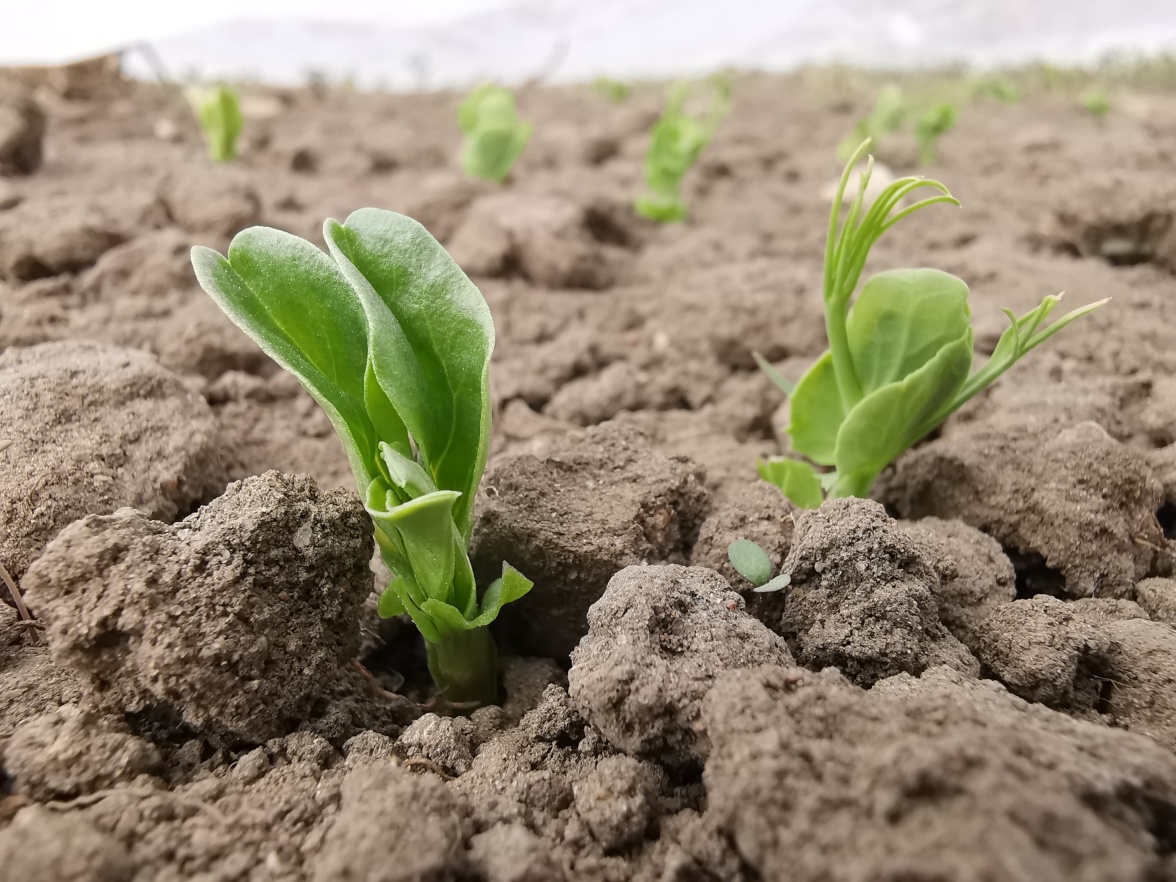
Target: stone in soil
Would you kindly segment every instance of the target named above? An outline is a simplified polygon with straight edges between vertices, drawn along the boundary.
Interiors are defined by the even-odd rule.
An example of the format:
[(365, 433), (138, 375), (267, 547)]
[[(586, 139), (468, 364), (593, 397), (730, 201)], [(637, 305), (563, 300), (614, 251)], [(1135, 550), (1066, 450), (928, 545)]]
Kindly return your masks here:
[(1015, 571), (1011, 562), (994, 539), (960, 521), (946, 521), (932, 517), (913, 522), (900, 521), (897, 526), (914, 541), (933, 565), (939, 577), (938, 585), (933, 588), (940, 619), (955, 637), (975, 652), (975, 631), (991, 614), (1015, 598)]
[(360, 765), (347, 772), (341, 787), (341, 806), (322, 839), (321, 846), (309, 861), (307, 878), (313, 882), (391, 882), (414, 880), (453, 880), (473, 878), (463, 854), (462, 809), (459, 801), (435, 775), (420, 775), (389, 765)]
[(95, 264), (102, 255), (128, 239), (121, 223), (97, 204), (62, 197), (48, 200), (26, 200), (11, 210), (0, 213), (0, 280), (24, 282), (81, 271)]
[(980, 667), (967, 649), (941, 624), (936, 596), (941, 578), (919, 544), (901, 530), (878, 503), (862, 499), (835, 499), (798, 516), (795, 535), (782, 571), (791, 575), (790, 586), (772, 595), (773, 606), (762, 613), (768, 625), (786, 637), (799, 663), (811, 668), (836, 667), (854, 682), (867, 687), (879, 679), (903, 672), (917, 674), (930, 667), (943, 664), (976, 676)]
[(663, 456), (650, 449), (642, 433), (608, 424), (555, 443), (541, 455), (506, 455), (492, 462), (481, 484), (471, 559), (481, 582), (498, 577), (505, 560), (536, 583), (525, 599), (504, 608), (500, 625), (521, 653), (565, 659), (587, 630), (587, 610), (601, 596), (611, 576), (626, 566), (655, 562), (685, 563), (705, 513), (707, 498), (702, 471), (689, 461)]
[(370, 520), (354, 495), (342, 489), (320, 491), (311, 478), (271, 472), (233, 484), (217, 500), (171, 527), (130, 509), (78, 520), (53, 541), (25, 578), (29, 602), (43, 618), (53, 659), (87, 682), (92, 698), (127, 713), (174, 715), (213, 738), (256, 743), (285, 733), (330, 686), (337, 670), (359, 648), (358, 614), (373, 585), (369, 564), (373, 544)]
[(1073, 597), (1132, 597), (1134, 584), (1167, 562), (1163, 535), (1155, 514), (1164, 500), (1163, 489), (1142, 454), (1115, 441), (1096, 423), (1083, 423), (1055, 434), (1010, 436), (1002, 433), (953, 435), (930, 442), (901, 457), (894, 472), (880, 482), (878, 496), (905, 518), (937, 517), (961, 520), (996, 538), (1020, 567), (1019, 596), (1046, 593)]
[(714, 744), (705, 772), (709, 803), (706, 819), (729, 842), (752, 877), (770, 882), (814, 882), (831, 879), (1031, 879), (1043, 882), (1137, 882), (1165, 877), (1176, 824), (1176, 756), (1147, 738), (1072, 719), (1008, 695), (999, 686), (940, 668), (916, 679), (906, 674), (884, 681), (868, 693), (852, 686), (834, 671), (764, 668), (722, 676), (706, 699), (704, 718)]
[(1176, 626), (1176, 580), (1168, 578), (1151, 578), (1143, 580), (1136, 585), (1136, 600), (1153, 620)]
[(163, 767), (161, 755), (151, 743), (132, 734), (124, 726), (106, 717), (70, 705), (22, 722), (3, 746), (3, 769), (15, 782), (18, 792), (39, 801), (73, 798), (132, 781), (139, 776), (160, 773)]
[(744, 601), (721, 576), (707, 569), (673, 566), (629, 567), (612, 577), (603, 596), (592, 607), (588, 615), (589, 631), (573, 654), (568, 693), (582, 714), (614, 747), (629, 754), (654, 758), (671, 765), (696, 763), (707, 751), (707, 735), (699, 725), (702, 699), (720, 672), (769, 664), (791, 664), (791, 656), (783, 640), (744, 610)]
[(5, 350), (0, 358), (0, 435), (12, 444), (3, 454), (6, 464), (0, 476), (0, 560), (18, 580), (46, 545), (64, 526), (88, 514), (108, 514), (123, 506), (135, 507), (151, 517), (170, 520), (223, 489), (229, 467), (220, 447), (215, 419), (205, 400), (189, 392), (183, 383), (146, 352), (72, 341)]
[(624, 254), (625, 232), (611, 220), (607, 211), (554, 197), (536, 197), (513, 192), (503, 192), (481, 197), (472, 203), (449, 245), (453, 258), (472, 276), (507, 277), (517, 275), (540, 287), (601, 289), (612, 285)]
[(134, 876), (137, 867), (117, 837), (100, 830), (76, 813), (62, 813), (37, 805), (23, 808), (8, 825), (0, 830), (0, 859), (6, 878), (42, 882), (124, 882)]
[(171, 220), (185, 231), (215, 236), (226, 240), (244, 228), (258, 224), (261, 220), (261, 202), (255, 190), (244, 175), (234, 170), (204, 165), (199, 174), (182, 174), (174, 176), (163, 182), (159, 192)]

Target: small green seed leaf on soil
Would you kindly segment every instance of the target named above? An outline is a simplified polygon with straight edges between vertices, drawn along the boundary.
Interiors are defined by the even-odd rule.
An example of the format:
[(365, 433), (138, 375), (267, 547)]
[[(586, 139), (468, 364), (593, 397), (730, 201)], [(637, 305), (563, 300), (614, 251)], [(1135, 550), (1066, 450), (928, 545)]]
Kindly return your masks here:
[(772, 568), (771, 560), (765, 551), (756, 543), (746, 539), (740, 539), (731, 543), (728, 548), (728, 558), (734, 568), (745, 578), (754, 585), (758, 587), (768, 583), (771, 578)]

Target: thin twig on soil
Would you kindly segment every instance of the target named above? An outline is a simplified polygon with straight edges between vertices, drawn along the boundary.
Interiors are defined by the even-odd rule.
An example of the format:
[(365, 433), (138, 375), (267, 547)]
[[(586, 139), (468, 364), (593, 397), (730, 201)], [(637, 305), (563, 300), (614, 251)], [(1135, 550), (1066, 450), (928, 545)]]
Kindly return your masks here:
[(0, 564), (0, 578), (6, 586), (15, 604), (22, 623), (32, 631), (34, 638), (38, 639), (38, 628), (43, 627), (32, 616), (24, 603), (21, 593), (15, 581), (3, 564)]
[(455, 778), (449, 774), (435, 762), (425, 757), (414, 757), (403, 761), (404, 766), (410, 768), (421, 768), (426, 769), (436, 774), (444, 780), (449, 781)]
[(353, 659), (351, 665), (364, 679), (373, 693), (378, 697), (388, 700), (395, 700), (400, 701), (405, 700), (403, 696), (388, 690), (381, 686), (372, 673), (357, 659)]
[(163, 797), (172, 801), (204, 812), (221, 824), (228, 825), (233, 823), (228, 817), (209, 804), (200, 800), (189, 798), (171, 791), (146, 788), (112, 788), (88, 794), (66, 801), (43, 803), (45, 808), (56, 811), (66, 811), (76, 808), (87, 808), (113, 796), (123, 795), (137, 797), (144, 799), (152, 797)]

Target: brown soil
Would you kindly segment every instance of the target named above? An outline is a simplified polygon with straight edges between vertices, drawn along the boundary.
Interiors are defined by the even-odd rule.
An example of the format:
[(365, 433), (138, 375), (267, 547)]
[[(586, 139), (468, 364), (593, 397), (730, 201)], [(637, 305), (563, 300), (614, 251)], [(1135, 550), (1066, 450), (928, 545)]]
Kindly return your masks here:
[[(1072, 307), (1111, 295), (1111, 305), (1059, 335), (882, 476), (874, 501), (844, 501), (802, 514), (753, 478), (756, 456), (776, 451), (781, 397), (751, 358), (758, 350), (793, 377), (825, 346), (818, 290), (834, 146), (872, 99), (812, 76), (739, 78), (731, 115), (689, 179), (690, 221), (662, 228), (635, 218), (630, 207), (660, 89), (643, 85), (622, 105), (582, 88), (525, 88), (519, 104), (537, 131), (508, 188), (469, 181), (457, 169), (456, 95), (377, 96), (317, 90), (250, 94), (241, 160), (210, 167), (174, 94), (129, 85), (71, 100), (43, 88), (44, 148), (0, 182), (0, 443), (0, 555), (42, 622), (32, 627), (0, 605), (0, 865), (21, 879), (245, 882), (411, 879), (876, 882), (904, 880), (1176, 880), (1176, 591), (1169, 538), (1176, 530), (1176, 218), (1172, 207), (1176, 95), (1124, 91), (1102, 122), (1082, 113), (1072, 96), (1039, 90), (1014, 107), (978, 101), (964, 108), (933, 170), (964, 203), (918, 214), (878, 247), (873, 266), (936, 265), (969, 281), (979, 348), (991, 350), (1004, 325), (1001, 306), (1022, 312), (1061, 289)], [(322, 221), (368, 204), (401, 211), (425, 222), (478, 282), (495, 313), (494, 436), (473, 551), (480, 577), (511, 561), (537, 583), (500, 623), (506, 702), (457, 718), (434, 713), (415, 631), (373, 617), (370, 531), (328, 420), (196, 287), (187, 246), (224, 246), (237, 229), (260, 221), (318, 240)], [(724, 560), (727, 542), (754, 538), (794, 580), (781, 595), (755, 596)], [(912, 171), (913, 144), (896, 135), (877, 154), (898, 172)], [(19, 88), (0, 95), (20, 105), (31, 145), (40, 118)]]

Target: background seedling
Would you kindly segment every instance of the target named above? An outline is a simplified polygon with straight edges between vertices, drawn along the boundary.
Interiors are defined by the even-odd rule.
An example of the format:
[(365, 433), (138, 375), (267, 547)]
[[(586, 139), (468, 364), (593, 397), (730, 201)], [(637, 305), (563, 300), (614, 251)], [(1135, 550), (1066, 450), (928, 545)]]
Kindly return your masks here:
[[(853, 299), (871, 248), (886, 231), (914, 212), (939, 203), (959, 204), (941, 183), (917, 177), (902, 178), (887, 186), (871, 206), (863, 204), (872, 169), (872, 156), (860, 177), (857, 195), (842, 223), (842, 200), (855, 166), (869, 147), (869, 140), (860, 145), (845, 167), (831, 210), (825, 259), (823, 294), (829, 348), (793, 387), (772, 370), (769, 374), (790, 398), (790, 425), (786, 428), (793, 452), (810, 460), (775, 458), (760, 464), (760, 474), (802, 508), (817, 507), (823, 497), (866, 496), (884, 468), (1012, 366), (1017, 360), (1078, 318), (1101, 306), (1104, 301), (1073, 311), (1048, 326), (1044, 322), (1060, 301), (1060, 296), (1047, 296), (1037, 308), (1020, 318), (1006, 310), (1010, 323), (985, 366), (972, 374), (973, 337), (965, 282), (935, 269), (896, 269), (872, 276)], [(904, 207), (903, 199), (925, 188), (934, 191), (932, 196)]]
[(920, 114), (915, 125), (915, 135), (919, 151), (920, 163), (926, 165), (933, 164), (936, 160), (938, 139), (953, 127), (956, 121), (956, 109), (951, 103), (941, 103)]
[(187, 91), (188, 99), (195, 113), (203, 134), (209, 157), (216, 162), (230, 162), (237, 157), (237, 141), (244, 126), (237, 90), (225, 84), (209, 87), (195, 87)]
[(647, 192), (635, 200), (635, 211), (643, 217), (661, 222), (683, 221), (687, 214), (687, 206), (681, 195), (681, 182), (712, 138), (729, 109), (730, 85), (726, 78), (715, 77), (710, 79), (711, 95), (709, 111), (703, 119), (694, 118), (686, 109), (691, 90), (689, 83), (679, 83), (671, 87), (664, 112), (652, 128), (650, 145), (645, 158), (645, 180)]
[(631, 95), (632, 87), (627, 83), (604, 76), (594, 79), (593, 86), (595, 91), (615, 103), (621, 103), (627, 100)]
[(446, 701), (486, 703), (497, 700), (496, 649), (487, 628), (503, 605), (527, 594), (532, 583), (508, 565), (479, 600), (467, 552), (473, 523), (473, 500), (485, 466), (490, 428), (488, 373), (494, 335), (490, 312), (481, 294), (438, 243), (418, 222), (392, 212), (361, 208), (342, 224), (329, 219), (323, 228), (330, 255), (294, 235), (258, 226), (235, 236), (226, 257), (206, 247), (193, 248), (192, 259), (199, 282), (225, 313), (280, 365), (293, 374), (324, 409), (343, 443), (384, 559), (394, 576), (378, 602), (382, 617), (407, 613), (425, 639), (430, 672)]
[(465, 136), (460, 159), (463, 170), (472, 176), (497, 183), (507, 180), (515, 164), (522, 154), (533, 132), (533, 125), (520, 119), (517, 115), (514, 93), (500, 86), (486, 83), (473, 90), (460, 104), (457, 114), (460, 129)]
[(842, 141), (838, 148), (838, 156), (843, 162), (849, 158), (863, 140), (868, 139), (877, 144), (884, 136), (900, 130), (905, 123), (909, 110), (908, 103), (901, 87), (896, 84), (888, 84), (878, 92), (873, 110), (870, 114), (855, 125), (853, 132)]
[(1079, 99), (1084, 110), (1096, 118), (1101, 119), (1111, 111), (1111, 104), (1109, 96), (1105, 89), (1095, 87), (1082, 92)]

